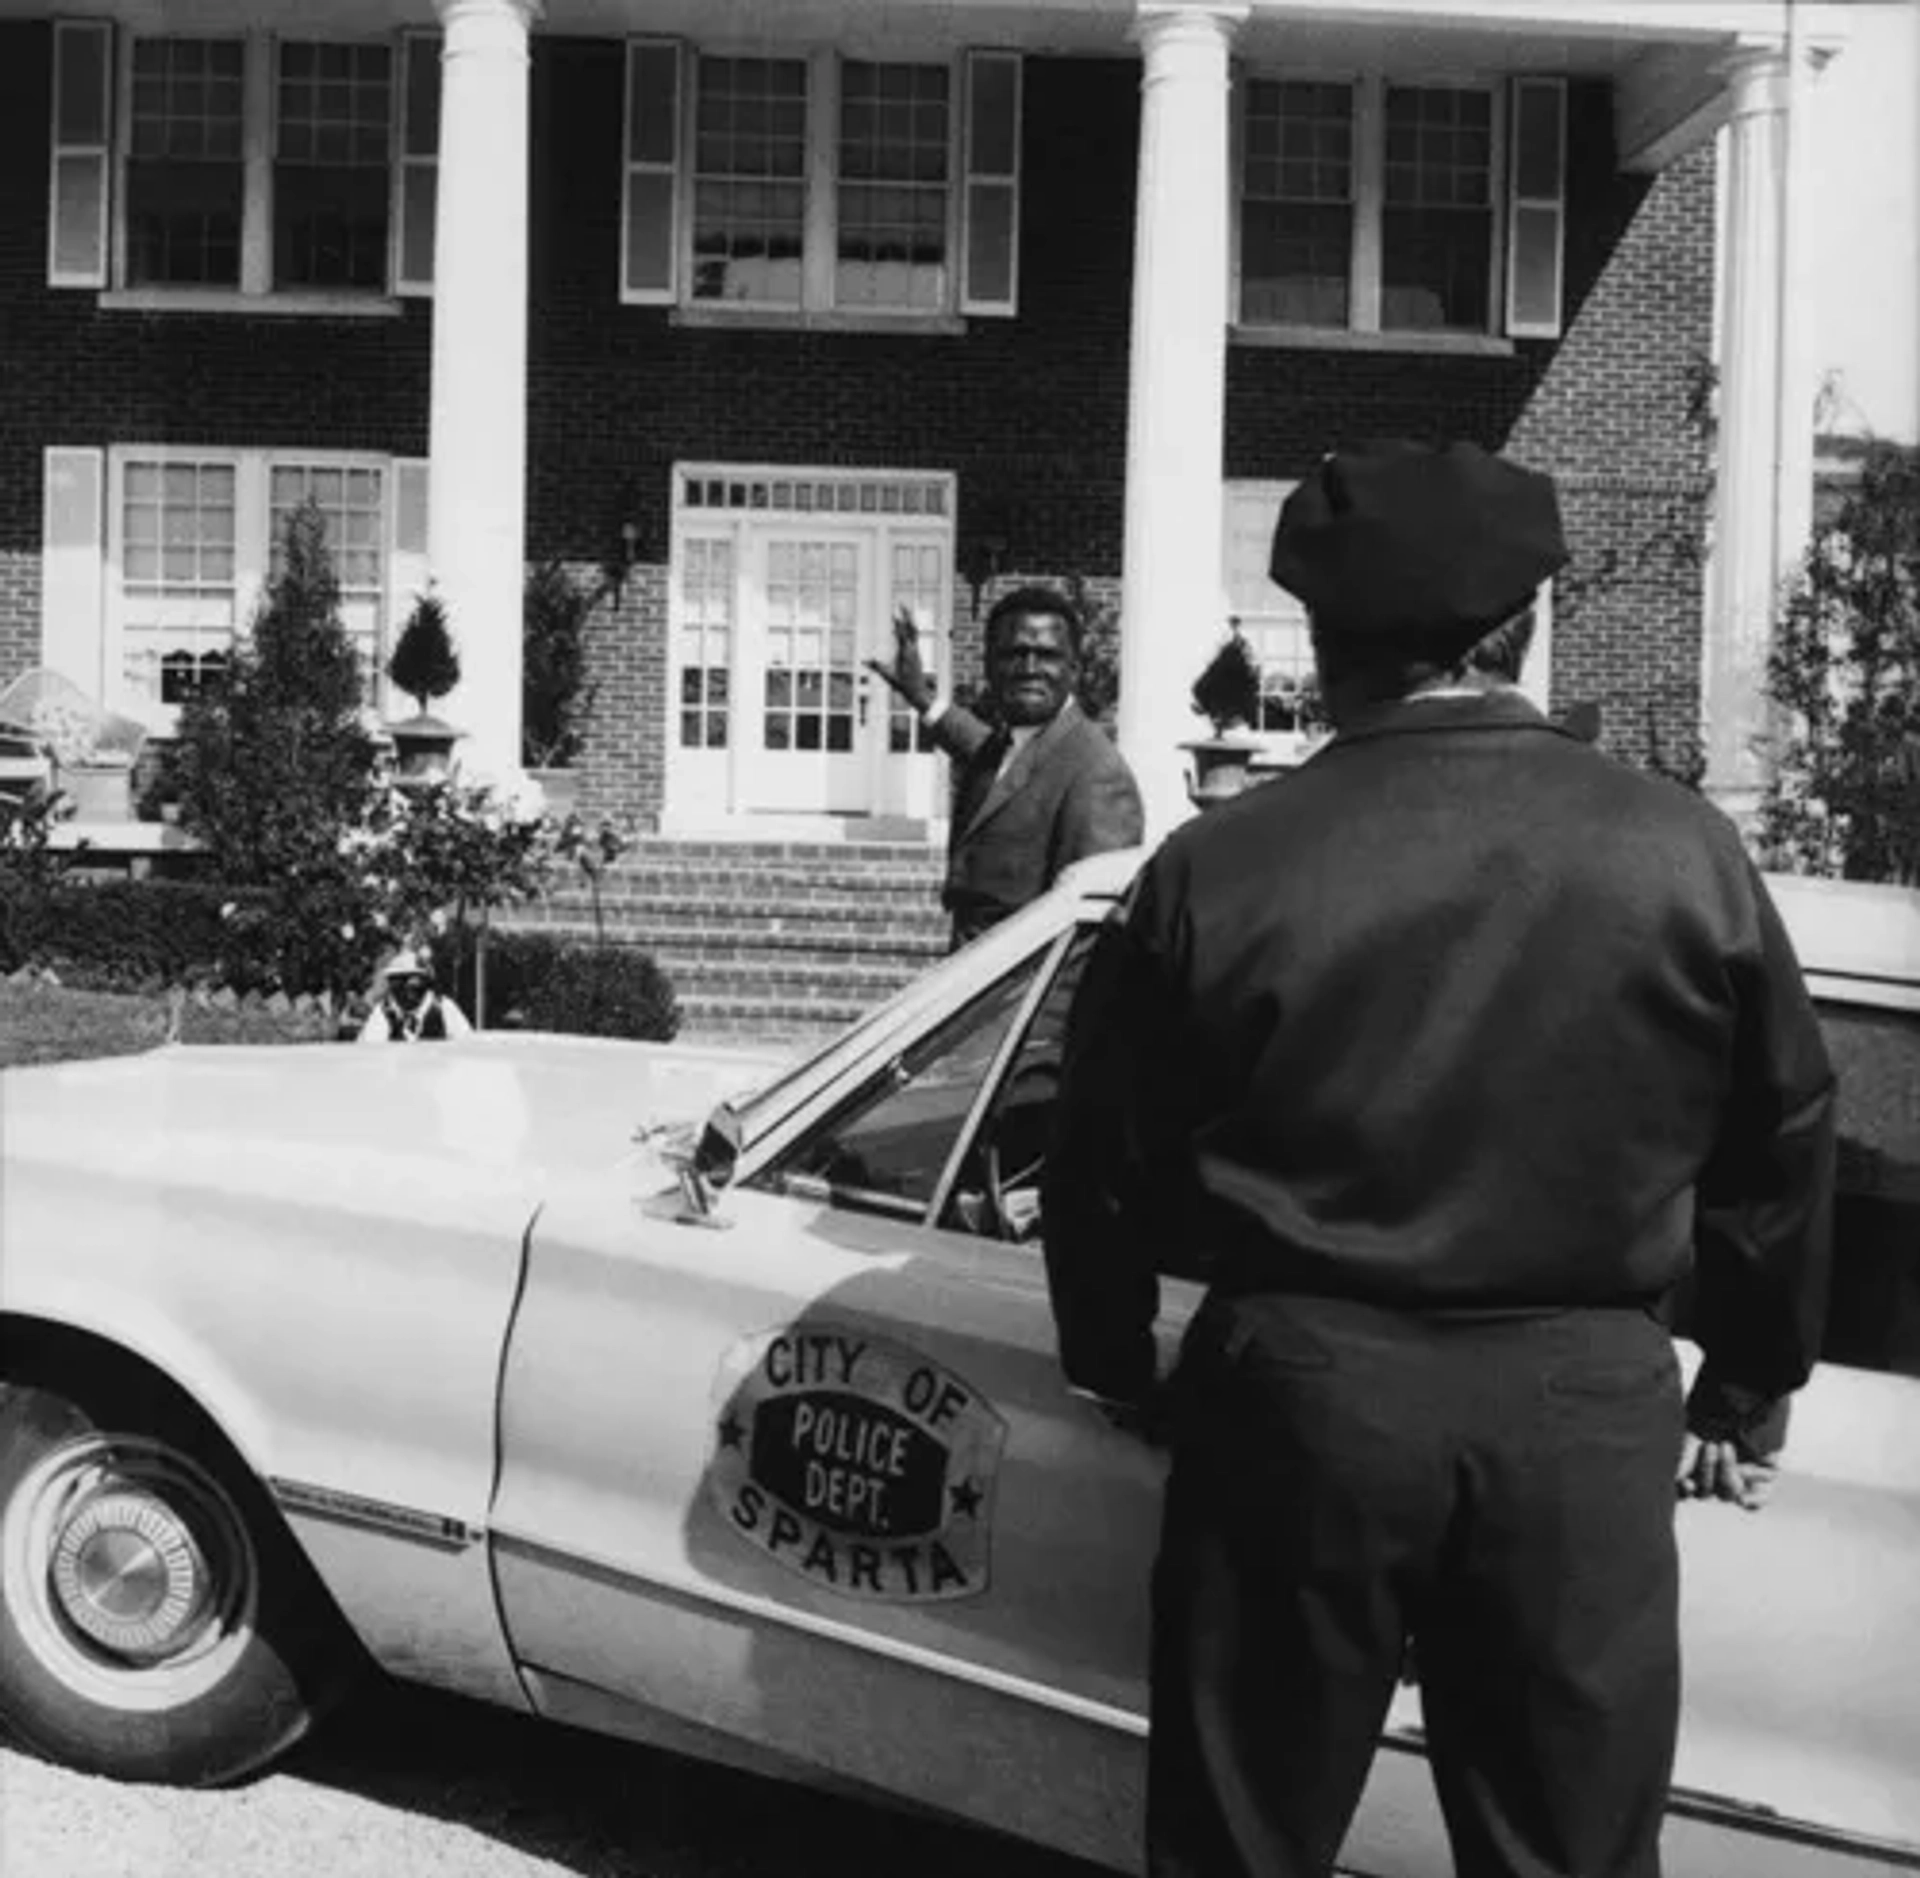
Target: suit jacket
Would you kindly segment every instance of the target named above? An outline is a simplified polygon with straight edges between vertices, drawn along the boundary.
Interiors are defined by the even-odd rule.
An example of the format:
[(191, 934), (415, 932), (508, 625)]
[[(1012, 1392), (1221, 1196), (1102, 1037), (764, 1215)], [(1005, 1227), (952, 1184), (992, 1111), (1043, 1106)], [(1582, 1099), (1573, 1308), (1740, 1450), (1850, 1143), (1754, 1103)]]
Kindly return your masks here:
[(1730, 821), (1712, 804), (1571, 739), (1514, 693), (1394, 704), (1345, 729), (1301, 769), (1184, 825), (1156, 852), (1089, 969), (1071, 1015), (1056, 1145), (1044, 1200), (1047, 1254), (1068, 1374), (1113, 1394), (1150, 1385), (1156, 1261), (1174, 1246), (1228, 1288), (1347, 1295), (1417, 1312), (1659, 1305), (1697, 1267), (1697, 1336), (1715, 1387), (1759, 1406), (1803, 1383), (1817, 1351), (1824, 1309), (1834, 1161), (1833, 1081), (1820, 1031), (1784, 928)]
[(1046, 892), (1067, 865), (1096, 853), (1137, 845), (1143, 836), (1142, 806), (1132, 774), (1110, 738), (1070, 700), (1000, 771), (1004, 738), (963, 707), (950, 707), (931, 724), (932, 737), (957, 763), (944, 906), (953, 914), (958, 938), (969, 937)]

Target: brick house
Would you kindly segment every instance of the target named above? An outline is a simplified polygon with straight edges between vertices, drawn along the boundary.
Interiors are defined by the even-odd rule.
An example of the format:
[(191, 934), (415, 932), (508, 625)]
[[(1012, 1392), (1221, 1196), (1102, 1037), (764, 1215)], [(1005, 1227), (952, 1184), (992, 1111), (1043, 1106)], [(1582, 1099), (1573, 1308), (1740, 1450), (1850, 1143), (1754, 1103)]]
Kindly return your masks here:
[[(1181, 811), (1187, 687), (1231, 613), (1253, 636), (1277, 698), (1307, 663), (1303, 621), (1264, 576), (1265, 543), (1284, 491), (1332, 444), (1383, 433), (1470, 437), (1557, 473), (1575, 551), (1533, 679), (1544, 702), (1600, 701), (1608, 743), (1639, 758), (1705, 731), (1711, 786), (1747, 793), (1768, 587), (1798, 527), (1793, 466), (1812, 454), (1793, 423), (1794, 101), (1844, 11), (1721, 0), (887, 0), (338, 0), (204, 0), (187, 22), (155, 0), (109, 0), (64, 12), (0, 0), (0, 678), (47, 663), (163, 733), (258, 594), (278, 516), (309, 495), (327, 512), (370, 672), (429, 575), (449, 602), (467, 675), (448, 705), (483, 773), (519, 761), (519, 576), (525, 560), (560, 557), (597, 589), (583, 800), (653, 831), (619, 906), (661, 908), (675, 855), (704, 879), (687, 939), (715, 938), (714, 883), (764, 906), (848, 886), (823, 928), (909, 954), (931, 943), (925, 897), (943, 834), (943, 771), (861, 667), (901, 599), (928, 610), (943, 667), (970, 675), (985, 607), (1013, 579), (1078, 575), (1122, 602), (1120, 735), (1162, 827)], [(1719, 357), (1718, 467), (1699, 410), (1707, 361)], [(1714, 567), (1696, 551), (1711, 507)]]

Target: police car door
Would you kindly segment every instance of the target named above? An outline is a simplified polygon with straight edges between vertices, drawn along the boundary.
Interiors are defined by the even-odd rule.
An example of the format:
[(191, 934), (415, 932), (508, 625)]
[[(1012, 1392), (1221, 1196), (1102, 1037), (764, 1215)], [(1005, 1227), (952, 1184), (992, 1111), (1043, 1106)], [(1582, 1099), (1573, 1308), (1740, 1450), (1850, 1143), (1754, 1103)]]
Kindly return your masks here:
[[(576, 1206), (537, 1226), (527, 1298), (508, 1353), (495, 1533), (503, 1610), (537, 1702), (561, 1717), (855, 1781), (1121, 1865), (1137, 1857), (1151, 1566), (1157, 1542), (1164, 1458), (1064, 1388), (1035, 1227), (1038, 1165), (1067, 997), (1091, 930), (1062, 934), (795, 1123), (724, 1202), (723, 1231), (641, 1222), (645, 1258), (608, 1256), (615, 1223)], [(1185, 1300), (1170, 1298), (1169, 1338)]]

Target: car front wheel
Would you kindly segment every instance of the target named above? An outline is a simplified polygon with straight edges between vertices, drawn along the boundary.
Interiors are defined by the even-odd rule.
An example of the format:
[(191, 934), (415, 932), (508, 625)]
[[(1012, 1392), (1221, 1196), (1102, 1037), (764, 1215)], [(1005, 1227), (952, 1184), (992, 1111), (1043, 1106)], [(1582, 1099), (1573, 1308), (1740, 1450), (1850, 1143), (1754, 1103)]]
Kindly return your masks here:
[(0, 1717), (25, 1746), (68, 1767), (130, 1780), (206, 1786), (240, 1777), (272, 1759), (304, 1734), (356, 1652), (339, 1648), (338, 1619), (259, 1487), (192, 1417), (131, 1392), (0, 1385)]

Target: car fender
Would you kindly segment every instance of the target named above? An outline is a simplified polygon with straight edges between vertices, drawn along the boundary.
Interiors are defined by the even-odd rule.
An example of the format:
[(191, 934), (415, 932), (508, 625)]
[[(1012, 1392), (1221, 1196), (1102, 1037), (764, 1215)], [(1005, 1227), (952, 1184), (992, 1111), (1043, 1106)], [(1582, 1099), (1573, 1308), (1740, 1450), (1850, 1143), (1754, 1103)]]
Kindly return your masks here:
[(477, 1172), (457, 1186), (391, 1150), (350, 1156), (310, 1199), (299, 1198), (301, 1168), (260, 1151), (213, 1179), (211, 1140), (173, 1133), (165, 1169), (136, 1140), (109, 1165), (10, 1117), (9, 1179), (0, 1203), (0, 1308), (11, 1321), (57, 1324), (102, 1340), (160, 1371), (209, 1416), (273, 1498), (342, 1613), (375, 1658), (396, 1673), (517, 1707), (524, 1703), (494, 1602), (485, 1531), (494, 1473), (499, 1361), (521, 1280), (526, 1231), (537, 1203), (509, 1171)]

